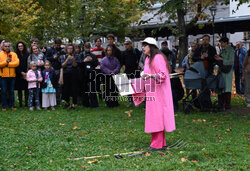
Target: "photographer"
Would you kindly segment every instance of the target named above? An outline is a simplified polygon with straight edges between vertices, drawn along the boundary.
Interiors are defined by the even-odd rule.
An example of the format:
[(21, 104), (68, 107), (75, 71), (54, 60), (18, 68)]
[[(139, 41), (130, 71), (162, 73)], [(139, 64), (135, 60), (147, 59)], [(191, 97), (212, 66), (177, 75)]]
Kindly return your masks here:
[[(46, 59), (51, 62), (51, 64), (55, 72), (55, 76), (56, 82), (58, 82), (60, 74), (61, 65), (61, 61), (60, 56), (65, 54), (65, 53), (61, 47), (62, 42), (60, 38), (59, 40), (58, 38), (54, 40), (54, 46), (48, 49), (45, 56)], [(56, 94), (57, 104), (60, 105), (61, 99), (61, 87), (58, 83), (57, 87), (55, 87), (56, 91)]]
[(98, 61), (96, 56), (92, 53), (90, 51), (91, 46), (90, 43), (85, 43), (84, 47), (84, 51), (80, 54), (81, 63), (80, 64), (80, 69), (82, 73), (82, 82), (83, 90), (82, 88), (83, 94), (82, 100), (83, 106), (88, 107), (95, 108), (99, 106), (97, 98), (96, 83), (96, 73), (95, 68), (98, 64)]

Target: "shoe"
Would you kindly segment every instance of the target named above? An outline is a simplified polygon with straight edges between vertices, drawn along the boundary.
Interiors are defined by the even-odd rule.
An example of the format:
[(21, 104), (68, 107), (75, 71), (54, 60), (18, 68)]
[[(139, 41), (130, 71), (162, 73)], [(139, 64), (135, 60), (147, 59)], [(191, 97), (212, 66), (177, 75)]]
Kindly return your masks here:
[(17, 110), (17, 108), (13, 107), (11, 107), (11, 110)]
[(72, 110), (75, 110), (75, 107), (72, 106), (68, 109)]
[(35, 109), (32, 107), (30, 107), (29, 110), (32, 111)]
[(55, 111), (55, 109), (52, 105), (51, 110), (54, 111)]
[(160, 151), (165, 149), (163, 148), (156, 148), (150, 147), (148, 148), (152, 151)]
[(7, 109), (6, 108), (2, 108), (2, 111), (6, 111)]
[(70, 106), (66, 104), (63, 108), (64, 109), (68, 109)]
[(128, 107), (132, 106), (132, 104), (134, 103), (130, 102), (125, 106)]
[(41, 110), (41, 108), (39, 107), (36, 108), (37, 110)]

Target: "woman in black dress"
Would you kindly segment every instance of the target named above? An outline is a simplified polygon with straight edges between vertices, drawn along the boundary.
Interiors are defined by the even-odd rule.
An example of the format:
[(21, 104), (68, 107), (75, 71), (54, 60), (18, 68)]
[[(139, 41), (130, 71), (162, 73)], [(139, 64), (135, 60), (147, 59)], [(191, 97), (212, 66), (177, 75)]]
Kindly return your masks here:
[(27, 65), (27, 59), (29, 55), (28, 53), (26, 44), (23, 42), (18, 42), (16, 45), (16, 52), (18, 56), (20, 63), (18, 67), (16, 69), (16, 76), (15, 89), (18, 90), (18, 94), (19, 106), (22, 107), (23, 107), (23, 102), (22, 104), (23, 98), (23, 90), (24, 92), (25, 100), (25, 104), (26, 108), (28, 106), (27, 102), (28, 98), (28, 87), (26, 79), (26, 74), (28, 66)]

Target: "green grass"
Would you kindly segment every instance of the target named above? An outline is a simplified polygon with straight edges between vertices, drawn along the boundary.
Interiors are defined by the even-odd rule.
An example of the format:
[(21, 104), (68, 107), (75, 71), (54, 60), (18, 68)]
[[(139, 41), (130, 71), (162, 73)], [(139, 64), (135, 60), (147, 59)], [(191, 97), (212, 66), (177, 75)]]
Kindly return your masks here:
[[(145, 155), (120, 159), (114, 157), (98, 158), (93, 164), (87, 163), (95, 159), (87, 160), (71, 160), (82, 157), (121, 153), (148, 149), (150, 142), (151, 135), (144, 133), (144, 117), (145, 111), (140, 107), (133, 107), (129, 110), (133, 110), (130, 118), (126, 112), (128, 110), (122, 103), (119, 108), (111, 109), (105, 107), (104, 103), (101, 103), (101, 107), (97, 109), (87, 109), (80, 106), (75, 111), (71, 111), (60, 109), (54, 112), (42, 111), (38, 111), (31, 112), (26, 109), (20, 109), (16, 111), (8, 111), (0, 113), (0, 170), (80, 170), (84, 169), (91, 170), (197, 170), (249, 170), (249, 149), (248, 145), (249, 131), (249, 112), (238, 112), (237, 109), (243, 109), (243, 100), (235, 97), (232, 102), (236, 112), (226, 113), (205, 113), (197, 112), (192, 114), (186, 115), (182, 112), (176, 112), (176, 124), (177, 130), (171, 133), (165, 134), (168, 146), (182, 137), (189, 145), (180, 149), (174, 149), (167, 151), (159, 151), (150, 153), (150, 157)], [(186, 161), (182, 162), (183, 157)]]

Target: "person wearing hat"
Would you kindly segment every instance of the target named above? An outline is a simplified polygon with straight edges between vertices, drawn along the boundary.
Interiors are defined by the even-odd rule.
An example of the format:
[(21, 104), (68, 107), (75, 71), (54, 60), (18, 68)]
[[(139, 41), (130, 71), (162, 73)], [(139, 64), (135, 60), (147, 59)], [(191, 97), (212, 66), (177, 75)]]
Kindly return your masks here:
[[(138, 76), (136, 75), (140, 75), (136, 73), (139, 73), (138, 69), (141, 52), (136, 48), (134, 48), (131, 41), (129, 40), (125, 40), (124, 44), (125, 46), (125, 51), (122, 52), (122, 63), (121, 65), (123, 70), (126, 74), (129, 79), (133, 79), (134, 78)], [(128, 96), (129, 104), (128, 102), (127, 107), (129, 107), (133, 104), (132, 95), (130, 95)]]
[(154, 38), (148, 37), (142, 43), (142, 48), (143, 52), (147, 55), (145, 62), (144, 69), (144, 74), (141, 76), (145, 83), (145, 93), (141, 93), (133, 94), (133, 99), (136, 106), (143, 102), (145, 98), (139, 98), (143, 95), (146, 99), (145, 131), (147, 133), (151, 133), (151, 140), (150, 149), (155, 150), (164, 148), (166, 145), (165, 132), (171, 132), (176, 129), (175, 124), (174, 112), (171, 87), (170, 81), (169, 70), (171, 70), (169, 67), (166, 56), (158, 49), (157, 43)]

